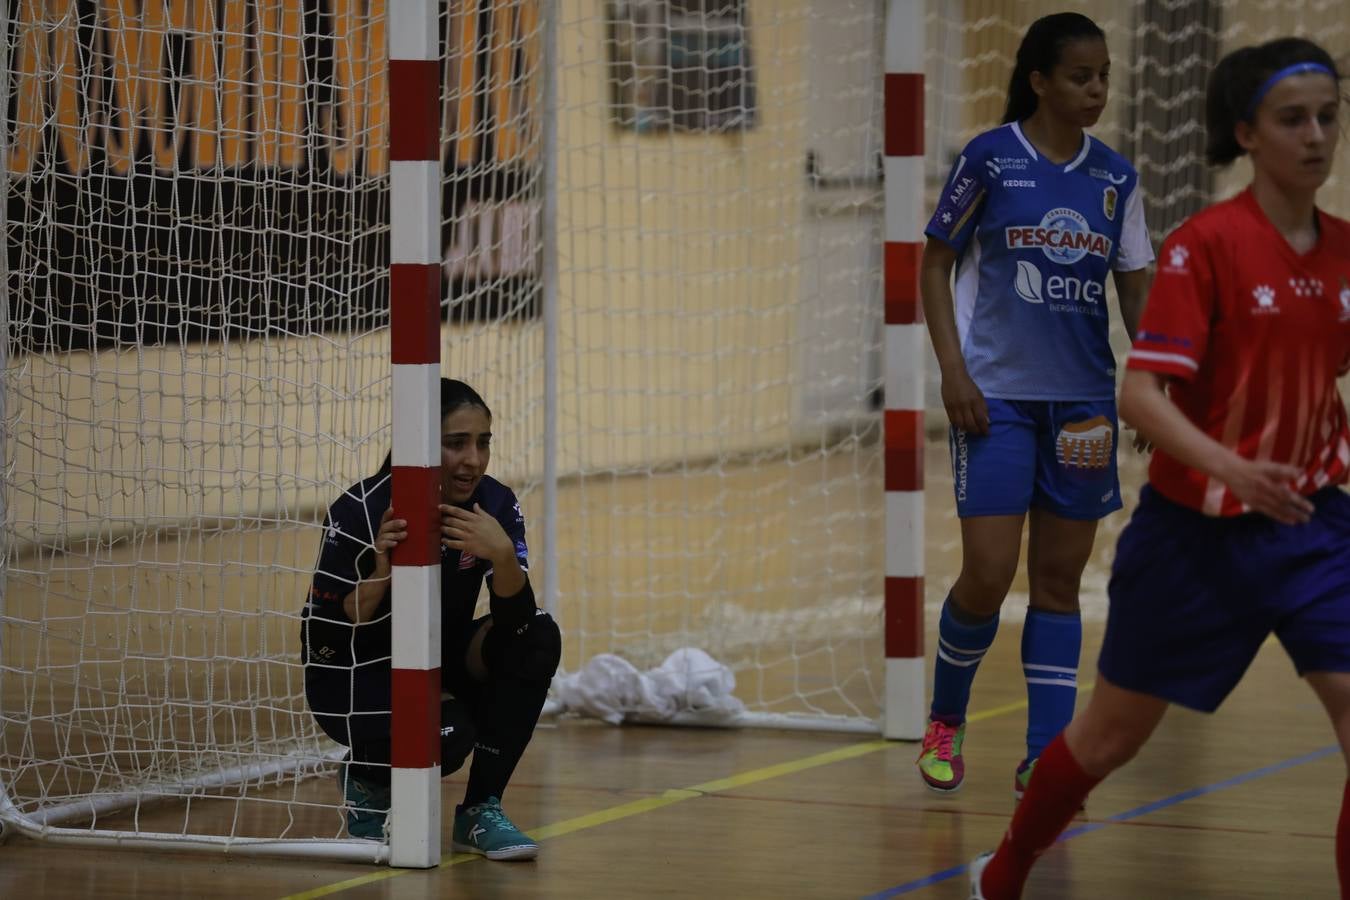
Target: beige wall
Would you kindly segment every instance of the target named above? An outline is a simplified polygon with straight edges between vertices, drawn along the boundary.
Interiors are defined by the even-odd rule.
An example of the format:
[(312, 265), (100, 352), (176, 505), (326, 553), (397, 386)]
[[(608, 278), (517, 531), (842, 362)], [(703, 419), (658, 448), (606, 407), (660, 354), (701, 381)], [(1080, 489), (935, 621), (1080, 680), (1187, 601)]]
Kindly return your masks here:
[[(812, 373), (800, 371), (797, 353), (814, 335), (800, 333), (801, 304), (859, 304), (875, 289), (876, 273), (862, 273), (850, 296), (812, 295), (802, 287), (806, 200), (802, 172), (813, 90), (842, 103), (872, 47), (862, 47), (832, 75), (808, 50), (821, 16), (866, 15), (876, 4), (786, 0), (751, 5), (760, 122), (738, 135), (639, 135), (608, 124), (604, 37), (596, 0), (568, 0), (562, 5), (560, 99), (560, 376), (561, 472), (646, 470), (680, 461), (732, 458), (757, 449), (783, 447), (796, 437), (793, 398)], [(14, 425), (7, 460), (13, 474), (8, 513), (17, 539), (61, 543), (81, 534), (262, 514), (307, 522), (337, 489), (373, 468), (388, 446), (387, 336), (380, 332), (353, 338), (327, 337), (12, 359), (8, 365), (7, 419)], [(960, 72), (956, 81), (930, 77), (929, 122), (948, 151), (998, 118), (1015, 47), (1027, 23), (1053, 5), (1009, 0), (966, 0), (960, 4), (930, 4), (929, 41), (961, 36), (959, 58), (930, 58), (931, 66)], [(542, 471), (543, 335), (538, 321), (508, 326), (446, 329), (444, 370), (477, 384), (498, 413), (496, 472), (526, 486)], [(1320, 36), (1333, 50), (1350, 46), (1344, 4), (1285, 3), (1276, 20), (1263, 0), (1241, 0), (1227, 6), (1225, 48), (1287, 30)], [(1079, 5), (1106, 25), (1118, 74), (1130, 67), (1132, 21), (1116, 4), (1101, 1)], [(1350, 216), (1350, 153), (1343, 152), (1323, 199), (1330, 210)], [(876, 130), (879, 99), (862, 91), (859, 129)], [(871, 212), (859, 207), (859, 241), (873, 240)], [(1222, 184), (1229, 191), (1246, 177), (1241, 162)], [(1098, 130), (1110, 141), (1120, 130), (1110, 116)], [(858, 355), (878, 352), (860, 339)]]
[[(387, 331), (350, 338), (326, 336), (13, 358), (8, 367), (7, 417), (13, 424), (7, 451), (11, 473), (8, 516), (16, 539), (60, 546), (100, 534), (175, 528), (191, 523), (226, 527), (241, 516), (259, 516), (279, 524), (312, 522), (342, 488), (373, 471), (389, 450), (391, 413)], [(500, 441), (493, 472), (514, 482), (527, 477), (526, 460), (538, 455), (539, 443), (524, 432), (542, 427), (540, 367), (526, 363), (509, 385), (499, 368), (480, 361), (518, 358), (521, 344), (539, 344), (510, 327), (483, 331), (473, 341), (478, 358), (458, 361), (477, 368), (472, 379), (499, 414)], [(462, 371), (453, 353), (443, 367), (448, 372)]]
[(641, 134), (616, 129), (607, 122), (603, 27), (597, 19), (578, 20), (597, 5), (590, 2), (564, 3), (560, 96), (571, 113), (560, 121), (560, 237), (562, 342), (572, 350), (563, 358), (561, 401), (564, 422), (581, 423), (581, 443), (564, 449), (563, 468), (646, 467), (657, 461), (723, 454), (782, 443), (787, 436), (803, 209), (804, 43), (810, 5), (804, 0), (786, 0), (756, 7), (752, 40), (760, 99), (758, 123), (743, 134)]
[[(779, 0), (755, 10), (753, 41), (759, 97), (758, 123), (743, 135), (638, 135), (609, 125), (603, 28), (591, 0), (564, 3), (560, 30), (560, 212), (561, 471), (642, 468), (783, 445), (789, 436), (801, 258), (807, 37), (811, 15), (843, 8), (800, 0)], [(9, 513), (18, 541), (63, 542), (85, 533), (162, 526), (258, 513), (305, 522), (343, 486), (372, 469), (389, 444), (387, 334), (368, 334), (14, 358), (9, 364), (10, 464), (15, 475)], [(536, 477), (542, 468), (542, 325), (535, 323), (446, 328), (444, 372), (473, 381), (498, 412), (496, 471), (514, 482)]]

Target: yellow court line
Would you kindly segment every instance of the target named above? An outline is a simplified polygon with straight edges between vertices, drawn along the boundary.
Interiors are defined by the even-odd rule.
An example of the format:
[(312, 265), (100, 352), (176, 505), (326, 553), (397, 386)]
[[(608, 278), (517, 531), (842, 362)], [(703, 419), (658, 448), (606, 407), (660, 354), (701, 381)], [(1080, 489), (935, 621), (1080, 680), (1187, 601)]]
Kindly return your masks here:
[[(895, 741), (879, 739), (849, 745), (799, 759), (760, 768), (681, 789), (671, 789), (658, 796), (645, 798), (529, 830), (529, 834), (536, 840), (545, 840), (596, 827), (700, 797), (862, 756), (897, 745)], [(310, 900), (420, 870), (408, 869), (388, 869), (285, 897), (281, 900)], [(968, 722), (983, 721), (1023, 709), (1028, 703), (1022, 700), (969, 715)], [(445, 868), (482, 858), (476, 854), (456, 853), (443, 859), (437, 868)], [(1089, 682), (1079, 687), (1079, 694), (1090, 692), (1095, 683)]]
[[(1023, 700), (968, 715), (967, 723), (973, 723), (990, 719), (1026, 708), (1027, 700)], [(1077, 694), (1081, 696), (1091, 692), (1095, 686), (1095, 681), (1089, 681), (1077, 687)]]

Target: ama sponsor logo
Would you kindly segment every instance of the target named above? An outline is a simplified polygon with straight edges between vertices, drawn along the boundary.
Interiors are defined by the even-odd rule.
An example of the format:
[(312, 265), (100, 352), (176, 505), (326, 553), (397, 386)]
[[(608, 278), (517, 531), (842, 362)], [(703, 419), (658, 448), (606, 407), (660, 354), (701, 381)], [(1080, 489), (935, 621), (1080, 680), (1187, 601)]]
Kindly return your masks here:
[(973, 175), (962, 175), (966, 160), (962, 157), (951, 177), (949, 188), (940, 205), (935, 220), (953, 235), (962, 228), (968, 219), (970, 211), (979, 201), (983, 194), (978, 181)]
[(1014, 226), (1005, 228), (1006, 247), (1011, 250), (1040, 248), (1051, 262), (1070, 266), (1090, 254), (1105, 259), (1109, 257), (1113, 244), (1111, 237), (1092, 231), (1085, 217), (1074, 209), (1056, 208), (1046, 213), (1037, 226)]
[(971, 176), (967, 175), (960, 178), (955, 184), (948, 198), (948, 202), (952, 205), (959, 208), (970, 192), (975, 183), (975, 179)]

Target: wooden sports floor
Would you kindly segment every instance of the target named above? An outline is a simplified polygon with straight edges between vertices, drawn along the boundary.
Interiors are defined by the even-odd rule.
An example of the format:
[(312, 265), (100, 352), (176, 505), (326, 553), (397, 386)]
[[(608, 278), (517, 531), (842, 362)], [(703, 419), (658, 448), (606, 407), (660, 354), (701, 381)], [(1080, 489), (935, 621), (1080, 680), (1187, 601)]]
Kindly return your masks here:
[[(140, 851), (72, 851), (12, 836), (0, 849), (0, 898), (75, 897), (309, 897), (634, 898), (657, 897), (797, 898), (966, 897), (965, 862), (997, 841), (1012, 809), (1011, 777), (1021, 752), (1025, 715), (1017, 617), (1010, 615), (976, 682), (966, 748), (968, 777), (963, 791), (948, 798), (927, 792), (913, 770), (916, 746), (840, 734), (621, 727), (571, 719), (542, 726), (507, 794), (505, 807), (517, 823), (542, 841), (541, 858), (530, 863), (499, 863), (448, 853), (435, 871), (408, 871), (361, 865)], [(1082, 820), (1042, 859), (1026, 896), (1107, 900), (1215, 898), (1327, 898), (1336, 896), (1332, 841), (1345, 770), (1320, 708), (1276, 645), (1268, 644), (1226, 707), (1210, 718), (1175, 710), (1140, 757), (1097, 790)], [(957, 565), (949, 485), (940, 445), (930, 454), (929, 577), (944, 590)], [(1101, 583), (1121, 514), (1104, 533), (1086, 585), (1089, 592), (1082, 683), (1089, 690), (1101, 631)], [(462, 773), (444, 782), (447, 850), (450, 809), (464, 790)], [(143, 818), (142, 827), (175, 829), (173, 808)], [(330, 777), (302, 784), (315, 798), (336, 791)], [(1124, 480), (1137, 488), (1141, 466), (1130, 460)]]

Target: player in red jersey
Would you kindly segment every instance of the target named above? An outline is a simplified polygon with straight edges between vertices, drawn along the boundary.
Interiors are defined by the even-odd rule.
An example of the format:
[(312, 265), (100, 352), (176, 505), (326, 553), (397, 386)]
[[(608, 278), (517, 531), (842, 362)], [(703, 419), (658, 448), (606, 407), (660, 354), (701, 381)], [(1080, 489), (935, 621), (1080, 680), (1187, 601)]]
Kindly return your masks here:
[[(1099, 664), (1100, 678), (1088, 706), (1044, 752), (999, 849), (971, 865), (971, 898), (1018, 898), (1035, 859), (1050, 846), (1096, 784), (1135, 755), (1172, 703), (1212, 712), (1233, 688), (1272, 631), (1326, 708), (1343, 751), (1350, 761), (1350, 495), (1340, 488), (1350, 472), (1350, 429), (1335, 379), (1350, 370), (1350, 224), (1316, 208), (1315, 193), (1328, 177), (1339, 134), (1339, 75), (1331, 56), (1310, 41), (1288, 38), (1232, 52), (1214, 68), (1207, 90), (1208, 161), (1216, 166), (1250, 155), (1254, 173), (1249, 189), (1192, 217), (1169, 237), (1125, 374), (1119, 413), (1157, 448), (1139, 506), (1120, 539), (1110, 583), (1110, 612)], [(1343, 898), (1350, 898), (1350, 782), (1343, 793), (1335, 856)]]

